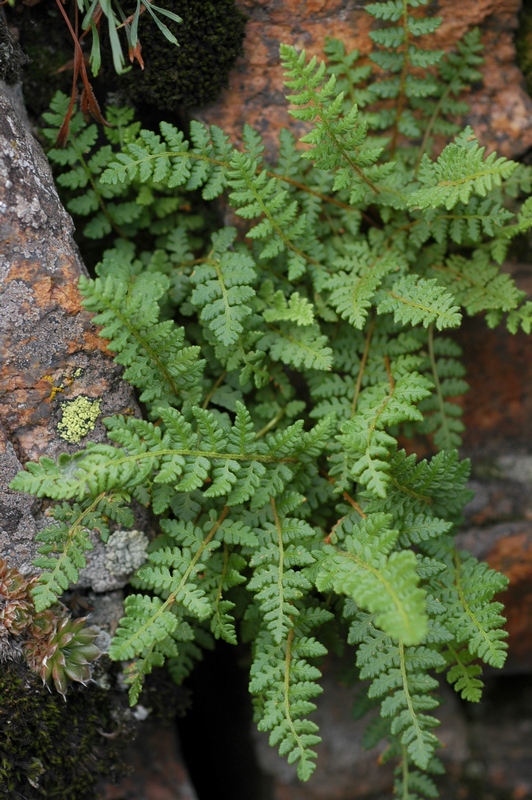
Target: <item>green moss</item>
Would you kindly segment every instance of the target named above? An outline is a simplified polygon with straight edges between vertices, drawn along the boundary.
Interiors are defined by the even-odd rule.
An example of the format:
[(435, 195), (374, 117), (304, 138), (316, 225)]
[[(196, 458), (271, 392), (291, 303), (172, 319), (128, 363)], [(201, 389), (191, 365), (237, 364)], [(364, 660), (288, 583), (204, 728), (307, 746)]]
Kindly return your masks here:
[[(102, 777), (114, 779), (124, 772), (122, 761), (124, 749), (130, 739), (130, 728), (120, 707), (121, 698), (94, 685), (69, 691), (67, 703), (62, 697), (43, 688), (39, 680), (21, 663), (7, 662), (0, 668), (0, 799), (7, 800), (22, 796), (27, 800), (36, 800), (44, 797), (56, 800), (93, 800), (96, 782)], [(118, 734), (110, 738), (105, 733)]]
[(119, 86), (124, 88), (130, 99), (135, 102), (144, 102), (166, 111), (175, 111), (182, 107), (208, 104), (218, 97), (223, 87), (227, 86), (229, 72), (236, 58), (243, 53), (242, 44), (244, 38), (245, 18), (232, 0), (160, 0), (159, 5), (178, 14), (184, 20), (180, 24), (164, 20), (179, 41), (179, 48), (167, 41), (146, 14), (142, 15), (139, 27), (139, 34), (145, 66), (143, 72), (136, 63), (131, 71), (119, 77)]

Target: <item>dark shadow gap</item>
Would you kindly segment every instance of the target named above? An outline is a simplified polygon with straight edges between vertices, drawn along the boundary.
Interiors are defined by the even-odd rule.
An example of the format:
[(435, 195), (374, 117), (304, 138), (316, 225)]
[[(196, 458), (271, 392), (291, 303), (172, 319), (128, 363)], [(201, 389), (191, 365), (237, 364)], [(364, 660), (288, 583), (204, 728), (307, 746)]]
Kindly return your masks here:
[(224, 643), (217, 643), (215, 651), (206, 653), (203, 662), (199, 663), (185, 685), (192, 693), (191, 708), (184, 717), (177, 720), (181, 748), (193, 784), (200, 800), (268, 800), (272, 798), (272, 780), (262, 773), (256, 759), (252, 738), (252, 706), (247, 687), (248, 674), (238, 663), (239, 649)]

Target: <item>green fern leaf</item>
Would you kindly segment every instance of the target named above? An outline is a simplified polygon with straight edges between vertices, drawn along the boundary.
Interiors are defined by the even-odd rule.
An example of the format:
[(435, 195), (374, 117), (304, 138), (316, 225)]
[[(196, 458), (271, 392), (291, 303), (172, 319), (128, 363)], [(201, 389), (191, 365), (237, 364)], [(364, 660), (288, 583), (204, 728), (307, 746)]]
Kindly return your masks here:
[(434, 323), (439, 330), (449, 327), (456, 327), (460, 325), (461, 319), (458, 306), (453, 305), (454, 297), (434, 280), (427, 280), (414, 275), (410, 275), (399, 279), (390, 290), (383, 293), (377, 307), (377, 313), (393, 313), (395, 321), (404, 324), (418, 325), (422, 323), (425, 328)]
[(407, 551), (390, 553), (397, 539), (398, 532), (390, 529), (391, 517), (377, 514), (360, 521), (353, 512), (342, 520), (335, 530), (335, 536), (341, 539), (341, 550), (329, 545), (325, 547), (316, 582), (317, 588), (321, 591), (333, 590), (337, 593), (351, 596), (360, 608), (375, 613), (375, 624), (390, 636), (410, 645), (421, 642), (426, 633), (427, 621), (423, 590), (418, 588), (419, 579), (416, 570), (416, 560), (414, 554)]
[(414, 209), (438, 208), (442, 206), (449, 210), (453, 209), (459, 202), (467, 204), (472, 195), (484, 197), (496, 186), (500, 186), (503, 180), (509, 178), (518, 165), (516, 163), (492, 153), (484, 160), (485, 147), (480, 147), (471, 128), (467, 127), (452, 143), (446, 146), (436, 161), (432, 162), (425, 155), (419, 173), (419, 179), (424, 188), (413, 192), (408, 201), (409, 206)]
[(207, 262), (196, 266), (190, 280), (196, 287), (191, 296), (191, 302), (201, 310), (200, 318), (206, 323), (217, 339), (227, 346), (233, 345), (244, 330), (243, 323), (252, 312), (252, 308), (248, 304), (255, 294), (252, 284), (256, 281), (256, 271), (254, 261), (245, 250), (229, 251), (236, 237), (237, 230), (229, 227), (213, 235), (213, 247)]

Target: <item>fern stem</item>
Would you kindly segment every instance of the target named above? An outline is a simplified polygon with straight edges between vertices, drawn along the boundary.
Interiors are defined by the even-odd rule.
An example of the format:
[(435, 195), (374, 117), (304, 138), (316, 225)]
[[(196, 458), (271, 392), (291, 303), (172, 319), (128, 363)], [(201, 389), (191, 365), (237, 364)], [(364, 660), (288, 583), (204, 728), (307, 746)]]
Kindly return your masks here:
[(284, 597), (283, 581), (284, 565), (284, 548), (282, 536), (282, 527), (276, 506), (275, 498), (270, 496), (270, 501), (272, 509), (277, 535), (279, 555), (278, 583), (279, 615), (283, 617)]
[(401, 769), (402, 775), (402, 796), (401, 800), (410, 800), (409, 785), (409, 767), (407, 748), (403, 745), (401, 745), (402, 753)]
[[(255, 453), (222, 453), (214, 451), (181, 449), (167, 448), (168, 449), (153, 450), (142, 453), (122, 456), (121, 458), (113, 459), (110, 463), (118, 465), (147, 458), (159, 458), (166, 455), (170, 455), (191, 456), (195, 458), (203, 457), (211, 459), (233, 459), (243, 461), (247, 460), (268, 463), (297, 463), (297, 459), (289, 456), (279, 458), (265, 454)], [(97, 466), (101, 467), (101, 463)]]
[(400, 667), (404, 692), (406, 700), (408, 712), (412, 721), (412, 725), (414, 728), (417, 739), (422, 749), (423, 743), (423, 736), (413, 704), (409, 688), (406, 667), (405, 649), (403, 643), (400, 641), (398, 645), (400, 661)]
[(375, 327), (375, 317), (371, 322), (366, 337), (364, 350), (360, 364), (355, 387), (355, 390), (351, 406), (351, 418), (355, 415), (358, 399), (361, 389), (363, 376), (370, 349), (371, 342)]
[(362, 518), (366, 519), (367, 515), (364, 512), (359, 504), (345, 491), (342, 494), (343, 498), (357, 511)]
[(441, 384), (438, 373), (434, 347), (434, 327), (430, 324), (428, 334), (428, 348), (432, 374), (435, 386), (435, 390), (442, 421), (442, 428), (444, 439), (444, 447), (441, 449), (449, 450), (453, 449), (451, 434), (449, 429), (447, 416), (445, 410), (445, 404)]
[(216, 391), (224, 381), (227, 374), (227, 372), (223, 371), (211, 388), (206, 397), (202, 405), (202, 408), (205, 409), (207, 408), (212, 397)]
[(278, 422), (282, 419), (286, 412), (286, 408), (282, 408), (255, 436), (256, 439), (260, 439), (269, 431), (276, 426)]

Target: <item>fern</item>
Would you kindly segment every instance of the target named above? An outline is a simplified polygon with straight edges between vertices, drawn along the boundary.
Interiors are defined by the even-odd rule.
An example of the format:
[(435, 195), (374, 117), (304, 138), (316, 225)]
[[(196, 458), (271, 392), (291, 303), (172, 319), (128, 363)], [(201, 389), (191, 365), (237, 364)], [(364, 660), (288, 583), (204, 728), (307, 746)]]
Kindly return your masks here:
[(234, 344), (243, 330), (242, 322), (251, 312), (251, 308), (246, 304), (255, 294), (251, 286), (256, 280), (255, 264), (246, 251), (232, 252), (228, 250), (236, 236), (236, 229), (227, 228), (213, 236), (213, 248), (208, 262), (196, 266), (191, 276), (195, 289), (191, 296), (191, 302), (201, 310), (200, 319), (207, 322), (216, 339), (228, 346)]
[(511, 176), (516, 167), (516, 163), (492, 153), (484, 160), (485, 148), (479, 146), (472, 128), (468, 127), (446, 147), (435, 162), (424, 156), (418, 173), (418, 178), (423, 187), (411, 193), (408, 203), (410, 207), (422, 209), (443, 207), (450, 211), (460, 202), (467, 204), (472, 196), (484, 197), (495, 187), (500, 186), (503, 180)]
[[(387, 426), (394, 425), (405, 420), (422, 419), (421, 414), (413, 405), (430, 393), (430, 383), (420, 375), (413, 373), (400, 379), (391, 385), (378, 384), (363, 391), (360, 396), (357, 415), (343, 425), (338, 440), (341, 446), (341, 463), (349, 462), (348, 472), (349, 476), (378, 496), (384, 497), (389, 479), (389, 454), (396, 444), (394, 437), (383, 429)], [(339, 473), (336, 465), (331, 471), (332, 476)]]
[(334, 590), (337, 594), (351, 596), (359, 608), (375, 613), (375, 625), (406, 644), (418, 643), (423, 639), (426, 629), (425, 605), (423, 592), (419, 590), (415, 556), (411, 551), (392, 552), (399, 532), (390, 529), (391, 517), (381, 514), (370, 515), (359, 521), (351, 511), (334, 529), (334, 538), (340, 540), (338, 551), (332, 544), (325, 547), (316, 583), (320, 591)]
[(102, 540), (106, 541), (109, 535), (109, 521), (112, 520), (122, 526), (131, 527), (133, 520), (132, 512), (126, 504), (130, 498), (126, 493), (102, 494), (81, 505), (77, 503), (70, 504), (66, 503), (57, 504), (51, 509), (49, 514), (56, 522), (39, 532), (36, 537), (37, 541), (44, 543), (38, 549), (40, 556), (34, 560), (34, 565), (44, 570), (31, 590), (36, 611), (41, 611), (53, 605), (72, 583), (77, 583), (79, 576), (79, 570), (86, 566), (85, 552), (94, 549), (90, 537), (90, 531), (97, 531)]
[(110, 274), (91, 282), (82, 277), (80, 287), (85, 295), (83, 303), (88, 310), (100, 311), (95, 317), (96, 323), (102, 325), (102, 335), (109, 340), (109, 349), (117, 354), (115, 360), (126, 367), (124, 377), (141, 390), (140, 400), (148, 404), (159, 403), (175, 404), (180, 394), (194, 396), (203, 364), (198, 358), (199, 347), (183, 347), (185, 332), (183, 328), (176, 328), (171, 321), (158, 322), (160, 311), (158, 301), (170, 287), (168, 279), (159, 273), (149, 273), (139, 276), (133, 281), (127, 282)]
[[(120, 415), (105, 420), (109, 441), (28, 465), (11, 483), (14, 489), (58, 502), (48, 513), (54, 522), (39, 535), (41, 574), (33, 590), (36, 607), (47, 608), (78, 577), (95, 534), (105, 539), (114, 524), (131, 525), (130, 501), (141, 503), (159, 519), (147, 562), (133, 576), (123, 618), (111, 644), (110, 658), (126, 662), (131, 703), (138, 702), (146, 675), (165, 664), (176, 683), (184, 680), (206, 649), (220, 639), (234, 645), (244, 640), (250, 648), (250, 686), (257, 724), (305, 781), (313, 773), (320, 736), (312, 716), (320, 689), (320, 663), (332, 634), (319, 628), (336, 617), (340, 632), (347, 622), (366, 705), (380, 705), (381, 717), (368, 729), (367, 744), (388, 740), (387, 756), (398, 763), (394, 792), (404, 800), (437, 797), (437, 674), (443, 673), (465, 700), (478, 701), (482, 688), (480, 661), (499, 668), (507, 655), (501, 605), (492, 598), (507, 584), (504, 577), (455, 548), (453, 538), (471, 494), (467, 488), (470, 465), (458, 456), (463, 426), (458, 398), (467, 389), (460, 348), (446, 333), (459, 327), (464, 315), (483, 315), (490, 327), (504, 320), (511, 331), (532, 329), (532, 306), (500, 267), (512, 238), (531, 227), (531, 201), (516, 202), (532, 186), (531, 169), (485, 152), (469, 127), (460, 133), (454, 117), (464, 111), (463, 90), (479, 77), (480, 34), (469, 31), (453, 54), (419, 46), (440, 22), (421, 13), (424, 2), (384, 1), (366, 7), (380, 25), (372, 31), (372, 64), (362, 64), (336, 40), (326, 42), (324, 63), (284, 44), (281, 49), (291, 114), (305, 130), (299, 144), (291, 131), (281, 131), (277, 162), (267, 164), (261, 134), (246, 125), (238, 147), (219, 128), (192, 121), (188, 134), (163, 121), (157, 133), (140, 127), (126, 108), (107, 111), (116, 126), (101, 134), (74, 113), (66, 149), (50, 151), (64, 199), (100, 252), (95, 278), (80, 281), (84, 304), (127, 380), (137, 389), (146, 419)], [(55, 140), (67, 100), (58, 96), (46, 119), (48, 141)], [(222, 197), (241, 222), (223, 227), (207, 203)], [(430, 456), (422, 461), (401, 449), (398, 442), (422, 436)], [(448, 141), (434, 158), (431, 141), (444, 135)]]

